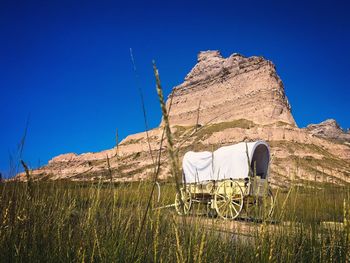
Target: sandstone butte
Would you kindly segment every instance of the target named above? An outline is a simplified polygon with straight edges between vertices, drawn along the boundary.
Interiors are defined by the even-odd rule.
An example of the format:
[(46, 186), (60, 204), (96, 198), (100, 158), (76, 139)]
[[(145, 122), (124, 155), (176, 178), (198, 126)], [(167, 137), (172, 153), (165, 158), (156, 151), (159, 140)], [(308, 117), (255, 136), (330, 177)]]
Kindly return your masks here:
[[(236, 53), (226, 58), (222, 57), (219, 51), (205, 51), (199, 53), (197, 63), (185, 78), (183, 83), (173, 88), (171, 108), (169, 116), (176, 147), (179, 153), (180, 160), (185, 152), (189, 150), (199, 151), (206, 150), (212, 151), (224, 145), (260, 139), (268, 141), (271, 147), (272, 158), (270, 174), (270, 181), (273, 187), (286, 187), (292, 183), (312, 181), (342, 184), (350, 182), (350, 134), (343, 131), (334, 120), (328, 120), (319, 124), (310, 125), (306, 128), (298, 128), (291, 112), (291, 107), (286, 96), (283, 84), (276, 71), (274, 64), (270, 61), (258, 56), (246, 57)], [(159, 153), (163, 128), (162, 121), (158, 127), (148, 131), (149, 143), (145, 132), (129, 135), (114, 148), (96, 153), (87, 153), (78, 155), (73, 153), (63, 154), (53, 158), (47, 165), (31, 171), (33, 178), (39, 180), (55, 180), (66, 179), (75, 181), (84, 180), (110, 180), (110, 173), (113, 181), (125, 181), (148, 180), (152, 178), (154, 166), (152, 161), (151, 152), (154, 159)], [(161, 148), (161, 170), (159, 178), (163, 180), (170, 179), (165, 140)], [(26, 176), (22, 173), (15, 177), (15, 180), (25, 180)], [(171, 99), (170, 94), (166, 103), (169, 108)], [(152, 151), (148, 151), (150, 144)], [(109, 167), (107, 161), (107, 155), (109, 160)]]

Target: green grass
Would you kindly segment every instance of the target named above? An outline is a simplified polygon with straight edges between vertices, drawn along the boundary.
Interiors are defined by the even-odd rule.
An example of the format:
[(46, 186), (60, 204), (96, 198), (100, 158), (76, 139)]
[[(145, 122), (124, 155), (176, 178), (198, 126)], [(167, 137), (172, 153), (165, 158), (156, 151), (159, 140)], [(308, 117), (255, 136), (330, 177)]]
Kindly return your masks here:
[(211, 124), (205, 126), (199, 130), (198, 131), (195, 136), (197, 141), (202, 140), (204, 140), (210, 137), (213, 133), (225, 130), (226, 129), (232, 128), (236, 128), (249, 129), (254, 127), (255, 126), (254, 122), (244, 119), (241, 119), (232, 121), (228, 122), (224, 122)]
[[(0, 185), (0, 247), (1, 253), (0, 262), (85, 262), (89, 261), (116, 262), (131, 262), (137, 235), (140, 230), (142, 218), (151, 187), (151, 183), (125, 183), (111, 184), (89, 183), (62, 182), (34, 182), (30, 192), (26, 183), (8, 183)], [(349, 228), (324, 228), (320, 222), (327, 221), (344, 222), (344, 200), (349, 204), (350, 188), (326, 184), (310, 184), (303, 187), (294, 187), (289, 191), (275, 191), (277, 202), (274, 218), (279, 224), (271, 226), (267, 223), (251, 223), (254, 227), (247, 237), (221, 233), (209, 226), (205, 227), (201, 222), (204, 217), (192, 217), (192, 224), (175, 215), (173, 209), (151, 210), (147, 215), (144, 230), (141, 234), (140, 241), (134, 260), (138, 262), (290, 262), (346, 262), (349, 258)], [(152, 202), (153, 207), (173, 203), (175, 188), (174, 184), (167, 183), (162, 185), (161, 203)], [(288, 222), (287, 226), (282, 226), (284, 222)], [(218, 220), (213, 218), (213, 224)]]
[(286, 122), (280, 121), (275, 122), (270, 124), (263, 125), (263, 127), (292, 127), (295, 125), (292, 125)]
[(121, 143), (120, 145), (123, 145), (136, 144), (138, 143), (143, 139), (141, 138), (137, 139), (130, 139), (126, 141)]

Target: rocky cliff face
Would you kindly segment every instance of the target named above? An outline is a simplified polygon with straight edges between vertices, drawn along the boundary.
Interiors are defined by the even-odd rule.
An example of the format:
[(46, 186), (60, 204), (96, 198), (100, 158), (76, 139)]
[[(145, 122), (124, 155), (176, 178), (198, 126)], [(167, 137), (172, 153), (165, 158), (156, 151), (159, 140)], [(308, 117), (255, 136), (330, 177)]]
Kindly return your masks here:
[(319, 137), (336, 140), (340, 142), (346, 142), (350, 143), (350, 135), (349, 131), (345, 132), (334, 119), (329, 119), (327, 120), (322, 122), (318, 124), (311, 124), (306, 127), (307, 131), (312, 134)]
[[(273, 63), (261, 57), (245, 57), (236, 53), (227, 58), (223, 58), (218, 51), (207, 51), (199, 53), (197, 63), (187, 76), (182, 84), (174, 88), (173, 93), (172, 106), (170, 116), (170, 122), (174, 125), (181, 125), (185, 126), (199, 124), (215, 123), (225, 121), (235, 120), (244, 118), (252, 121), (257, 124), (270, 124), (280, 121), (291, 125), (296, 126), (294, 119), (290, 111), (290, 106), (284, 91), (283, 83), (277, 74)], [(168, 99), (168, 105), (172, 100)]]
[[(218, 51), (199, 52), (197, 63), (185, 79), (184, 83), (174, 88), (170, 116), (175, 145), (179, 150), (180, 160), (186, 151), (215, 150), (222, 146), (243, 141), (266, 140), (271, 146), (272, 158), (270, 179), (273, 186), (282, 187), (287, 186), (294, 180), (302, 181), (307, 180), (344, 184), (350, 182), (350, 144), (342, 138), (349, 138), (342, 134), (334, 121), (330, 121), (300, 129), (296, 125), (290, 110), (290, 106), (286, 97), (282, 82), (278, 76), (274, 65), (269, 61), (261, 57), (245, 57), (236, 53), (227, 58), (223, 58)], [(149, 131), (149, 143), (145, 132), (129, 135), (117, 147), (97, 153), (75, 154), (64, 154), (54, 158), (45, 166), (32, 171), (32, 175), (39, 180), (56, 180), (60, 179), (79, 180), (106, 180), (121, 181), (148, 180), (153, 174), (154, 165), (152, 159), (161, 151), (161, 165), (160, 180), (170, 177), (165, 141), (161, 144), (163, 130), (161, 126)], [(24, 174), (19, 174), (16, 179), (25, 180)], [(167, 101), (168, 107), (171, 99)]]

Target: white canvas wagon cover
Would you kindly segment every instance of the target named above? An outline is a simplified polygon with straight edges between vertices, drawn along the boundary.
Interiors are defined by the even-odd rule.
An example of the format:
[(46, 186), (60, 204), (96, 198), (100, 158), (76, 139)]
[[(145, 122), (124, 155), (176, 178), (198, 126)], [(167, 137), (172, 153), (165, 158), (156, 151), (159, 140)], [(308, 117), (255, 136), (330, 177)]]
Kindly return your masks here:
[[(184, 156), (182, 165), (183, 169), (183, 183), (199, 183), (212, 180), (235, 179), (241, 179), (249, 177), (249, 165), (254, 172), (254, 165), (257, 176), (258, 174), (262, 178), (267, 178), (268, 174), (268, 169), (270, 158), (270, 152), (268, 144), (263, 141), (258, 141), (254, 142), (243, 142), (236, 144), (222, 147), (213, 152), (192, 152), (194, 151), (187, 152)], [(247, 152), (249, 157), (249, 161), (248, 163)]]

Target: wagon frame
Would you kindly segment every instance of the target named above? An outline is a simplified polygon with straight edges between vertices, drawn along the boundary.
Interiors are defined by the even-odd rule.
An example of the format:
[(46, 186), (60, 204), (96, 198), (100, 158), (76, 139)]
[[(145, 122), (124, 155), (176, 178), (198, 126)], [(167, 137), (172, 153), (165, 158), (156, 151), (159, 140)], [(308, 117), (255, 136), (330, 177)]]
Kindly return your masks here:
[[(179, 215), (187, 215), (193, 210), (193, 206), (197, 204), (201, 204), (206, 206), (206, 213), (209, 215), (216, 215), (224, 219), (228, 219), (232, 220), (244, 214), (246, 217), (258, 219), (269, 219), (273, 212), (274, 200), (269, 184), (268, 179), (270, 157), (268, 145), (262, 141), (250, 143), (251, 144), (266, 146), (265, 155), (268, 155), (268, 161), (265, 160), (265, 165), (263, 174), (256, 169), (263, 166), (260, 163), (262, 158), (253, 158), (255, 148), (249, 147), (254, 150), (250, 158), (249, 156), (247, 143), (245, 143), (246, 166), (249, 168), (246, 176), (239, 176), (243, 178), (231, 178), (230, 175), (224, 176), (218, 180), (207, 180), (201, 181), (200, 179), (193, 182), (186, 183), (185, 167), (183, 164), (183, 185), (179, 193), (176, 194), (175, 201), (175, 209)], [(242, 145), (237, 149), (240, 149), (240, 156), (242, 159)]]

